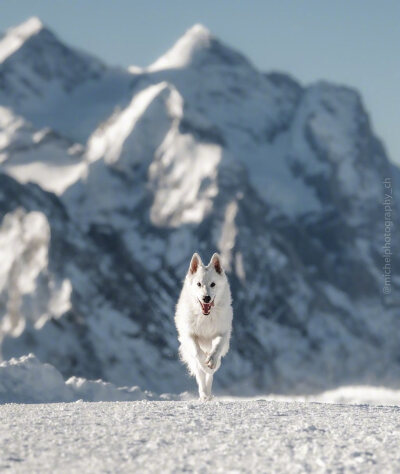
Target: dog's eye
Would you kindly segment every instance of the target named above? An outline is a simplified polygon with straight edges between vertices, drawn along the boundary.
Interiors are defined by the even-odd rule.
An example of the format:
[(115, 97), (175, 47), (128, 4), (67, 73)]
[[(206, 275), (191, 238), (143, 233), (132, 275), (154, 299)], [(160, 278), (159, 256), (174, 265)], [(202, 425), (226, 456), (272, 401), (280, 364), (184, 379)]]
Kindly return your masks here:
[(210, 286), (213, 287), (215, 286), (215, 284), (213, 281)]
[(201, 283), (199, 282), (197, 282), (197, 286), (200, 287), (201, 287)]

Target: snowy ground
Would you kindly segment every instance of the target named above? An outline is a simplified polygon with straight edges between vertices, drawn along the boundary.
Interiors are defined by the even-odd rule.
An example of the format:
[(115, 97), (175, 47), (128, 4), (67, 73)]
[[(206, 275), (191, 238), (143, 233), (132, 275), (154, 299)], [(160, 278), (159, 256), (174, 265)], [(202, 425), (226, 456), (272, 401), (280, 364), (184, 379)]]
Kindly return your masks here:
[(382, 387), (343, 387), (312, 396), (294, 397), (271, 395), (250, 399), (218, 398), (208, 403), (199, 403), (190, 393), (161, 395), (144, 391), (137, 387), (117, 387), (109, 383), (72, 377), (66, 381), (52, 365), (42, 363), (32, 354), (0, 363), (0, 471), (23, 472), (139, 472), (280, 472), (285, 473), (308, 472), (400, 472), (400, 392)]
[(296, 402), (259, 401), (214, 401), (207, 403), (188, 401), (156, 401), (37, 404), (7, 404), (0, 406), (0, 470), (9, 469), (13, 472), (180, 472), (186, 471), (205, 472), (369, 472), (400, 472), (400, 408), (387, 406), (342, 405)]

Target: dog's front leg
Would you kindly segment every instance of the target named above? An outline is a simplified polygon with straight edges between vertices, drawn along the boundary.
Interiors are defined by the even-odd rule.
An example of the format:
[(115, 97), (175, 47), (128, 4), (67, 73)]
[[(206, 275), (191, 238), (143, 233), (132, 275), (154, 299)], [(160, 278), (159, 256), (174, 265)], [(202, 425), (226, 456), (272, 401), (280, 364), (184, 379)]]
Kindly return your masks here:
[(215, 369), (217, 366), (219, 361), (223, 346), (224, 346), (226, 340), (226, 336), (224, 335), (219, 335), (213, 339), (212, 342), (211, 346), (211, 350), (207, 357), (205, 362), (207, 366), (211, 369)]
[(199, 396), (200, 400), (205, 401), (210, 399), (211, 397), (211, 393), (209, 393), (208, 389), (207, 378), (206, 380), (207, 375), (198, 365), (195, 370), (195, 375), (198, 386)]
[(200, 353), (200, 348), (198, 343), (195, 337), (193, 336), (189, 336), (188, 340), (191, 350), (193, 356), (197, 358), (199, 357)]
[(195, 375), (198, 386), (200, 400), (208, 400), (211, 398), (211, 394), (212, 374), (211, 377), (211, 385), (205, 371), (204, 363), (205, 359), (205, 354), (199, 345), (196, 336), (188, 336), (187, 341), (187, 345), (191, 353), (193, 358), (197, 361), (193, 367), (193, 371)]
[(205, 354), (200, 347), (197, 340), (196, 336), (188, 335), (185, 339), (186, 346), (187, 346), (190, 352), (192, 357), (193, 357), (198, 361), (203, 361), (203, 364), (205, 359)]

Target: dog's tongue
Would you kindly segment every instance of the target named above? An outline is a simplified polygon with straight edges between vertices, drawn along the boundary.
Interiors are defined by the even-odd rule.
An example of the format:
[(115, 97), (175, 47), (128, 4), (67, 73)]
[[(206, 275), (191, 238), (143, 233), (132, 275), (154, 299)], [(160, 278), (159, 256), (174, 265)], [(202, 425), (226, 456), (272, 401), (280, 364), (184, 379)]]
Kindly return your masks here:
[(214, 304), (213, 300), (211, 303), (202, 303), (203, 312), (204, 314), (208, 314), (210, 312), (211, 308)]

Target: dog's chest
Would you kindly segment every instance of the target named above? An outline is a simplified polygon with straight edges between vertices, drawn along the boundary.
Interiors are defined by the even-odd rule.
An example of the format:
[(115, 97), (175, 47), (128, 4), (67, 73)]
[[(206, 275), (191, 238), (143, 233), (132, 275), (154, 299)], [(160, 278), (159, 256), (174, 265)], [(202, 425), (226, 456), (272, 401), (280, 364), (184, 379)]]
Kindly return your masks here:
[(193, 334), (202, 339), (211, 339), (215, 337), (219, 333), (221, 329), (218, 323), (218, 319), (212, 316), (200, 316), (194, 315), (192, 318), (192, 328)]

